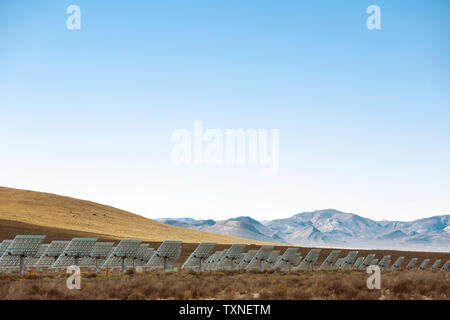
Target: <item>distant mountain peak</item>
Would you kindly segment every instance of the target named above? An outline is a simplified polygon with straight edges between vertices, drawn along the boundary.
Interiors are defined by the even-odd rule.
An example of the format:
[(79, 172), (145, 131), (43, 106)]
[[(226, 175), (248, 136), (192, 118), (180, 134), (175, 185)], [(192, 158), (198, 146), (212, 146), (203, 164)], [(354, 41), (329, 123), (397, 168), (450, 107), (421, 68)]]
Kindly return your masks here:
[(289, 243), (295, 245), (343, 245), (347, 247), (364, 248), (380, 248), (418, 250), (426, 249), (427, 250), (446, 251), (450, 250), (450, 216), (435, 216), (408, 222), (382, 220), (384, 221), (376, 221), (351, 213), (347, 213), (331, 208), (296, 214), (288, 218), (269, 220), (262, 223), (248, 216), (243, 216), (215, 222), (211, 220), (198, 220), (185, 222), (181, 221), (176, 222), (168, 221), (172, 224), (199, 230), (257, 240)]

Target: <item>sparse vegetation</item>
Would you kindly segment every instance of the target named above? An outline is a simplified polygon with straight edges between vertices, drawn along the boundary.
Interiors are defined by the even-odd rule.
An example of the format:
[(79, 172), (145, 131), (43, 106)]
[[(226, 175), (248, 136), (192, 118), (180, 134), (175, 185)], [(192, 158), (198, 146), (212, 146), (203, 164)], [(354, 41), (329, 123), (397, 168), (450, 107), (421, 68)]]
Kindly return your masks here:
[(212, 274), (198, 274), (191, 272), (186, 272), (168, 274), (158, 273), (137, 273), (132, 277), (120, 274), (100, 274), (95, 277), (86, 274), (82, 276), (82, 290), (68, 290), (66, 286), (66, 274), (33, 274), (23, 278), (18, 275), (12, 275), (0, 274), (0, 299), (109, 299), (132, 300), (155, 299), (339, 299), (450, 299), (450, 273), (423, 271), (421, 272), (383, 272), (381, 290), (368, 290), (366, 286), (367, 274), (359, 272), (344, 273), (340, 272), (262, 273), (236, 273), (228, 272)]

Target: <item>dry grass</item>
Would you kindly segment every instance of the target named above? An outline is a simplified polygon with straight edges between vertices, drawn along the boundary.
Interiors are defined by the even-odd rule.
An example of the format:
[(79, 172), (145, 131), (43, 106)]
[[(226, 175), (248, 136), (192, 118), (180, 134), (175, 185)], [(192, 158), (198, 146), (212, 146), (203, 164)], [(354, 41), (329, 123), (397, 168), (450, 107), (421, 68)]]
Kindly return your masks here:
[(318, 299), (450, 299), (450, 273), (423, 271), (421, 272), (383, 272), (381, 290), (368, 290), (366, 286), (367, 274), (360, 272), (310, 272), (288, 273), (254, 273), (240, 274), (236, 272), (217, 273), (212, 275), (192, 273), (176, 273), (168, 274), (150, 273), (122, 275), (117, 274), (111, 275), (82, 274), (82, 290), (67, 290), (66, 285), (66, 275), (62, 274), (37, 275), (29, 275), (23, 278), (17, 275), (0, 275), (0, 299), (109, 299), (132, 300), (157, 299)]
[(172, 226), (151, 220), (141, 216), (111, 207), (91, 202), (52, 194), (0, 187), (0, 219), (3, 225), (9, 222), (16, 223), (22, 223), (29, 227), (48, 227), (39, 230), (53, 232), (56, 228), (60, 233), (64, 230), (71, 232), (78, 231), (86, 234), (97, 235), (103, 238), (111, 238), (115, 239), (126, 238), (137, 238), (147, 241), (160, 241), (170, 239), (196, 243), (204, 241), (210, 241), (225, 244), (239, 243), (268, 244), (263, 242), (221, 235)]

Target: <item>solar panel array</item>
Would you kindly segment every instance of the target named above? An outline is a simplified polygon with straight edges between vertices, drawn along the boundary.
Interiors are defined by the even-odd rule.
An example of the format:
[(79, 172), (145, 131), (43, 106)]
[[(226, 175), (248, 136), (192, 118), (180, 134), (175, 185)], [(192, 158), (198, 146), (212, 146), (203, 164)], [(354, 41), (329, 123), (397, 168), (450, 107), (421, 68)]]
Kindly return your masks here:
[[(108, 270), (113, 270), (119, 268), (124, 272), (128, 269), (133, 268), (139, 271), (138, 267), (152, 271), (159, 269), (166, 271), (176, 270), (175, 265), (181, 254), (181, 241), (165, 240), (156, 251), (147, 244), (138, 239), (122, 239), (115, 248), (113, 242), (97, 242), (97, 238), (74, 238), (70, 241), (61, 241), (55, 240), (48, 244), (41, 243), (46, 237), (42, 235), (18, 235), (12, 240), (5, 240), (0, 243), (0, 271), (19, 271), (22, 275), (25, 271), (31, 271), (31, 267), (38, 268), (40, 272), (44, 268), (56, 270), (74, 265), (98, 271), (102, 268)], [(274, 250), (274, 246), (263, 246), (258, 249), (245, 252), (247, 244), (233, 244), (228, 249), (212, 252), (217, 244), (210, 242), (199, 243), (196, 248), (182, 264), (181, 269), (199, 272), (204, 271), (225, 270), (257, 270), (312, 271), (319, 258), (322, 249), (311, 249), (304, 258), (297, 248), (292, 247), (288, 248), (280, 255), (280, 250)], [(381, 269), (400, 270), (405, 260), (405, 256), (399, 256), (391, 266), (391, 255), (385, 255), (380, 260), (373, 254), (358, 257), (358, 251), (349, 251), (346, 256), (338, 259), (342, 250), (332, 250), (320, 266), (318, 270), (363, 270), (371, 265), (378, 265)], [(431, 260), (427, 258), (423, 260), (417, 270), (423, 270), (427, 269), (447, 271), (450, 266), (450, 259), (442, 265), (442, 259), (436, 259), (430, 267)], [(418, 258), (412, 258), (407, 265), (406, 269), (414, 269), (418, 262)]]

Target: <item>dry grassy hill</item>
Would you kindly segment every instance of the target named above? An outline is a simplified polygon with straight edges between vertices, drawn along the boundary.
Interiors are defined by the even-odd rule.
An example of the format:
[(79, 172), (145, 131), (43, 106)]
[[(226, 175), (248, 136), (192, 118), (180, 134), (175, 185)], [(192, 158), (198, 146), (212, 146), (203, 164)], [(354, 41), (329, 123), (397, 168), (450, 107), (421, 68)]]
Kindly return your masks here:
[(179, 240), (186, 242), (197, 243), (203, 241), (211, 241), (224, 244), (240, 243), (267, 244), (263, 242), (226, 236), (167, 225), (144, 217), (108, 206), (92, 202), (46, 193), (0, 187), (0, 239), (11, 238), (13, 234), (28, 233), (42, 233), (49, 234), (51, 238), (65, 238), (69, 235), (74, 236), (98, 236), (104, 239), (139, 238), (145, 241), (157, 242), (168, 239)]

